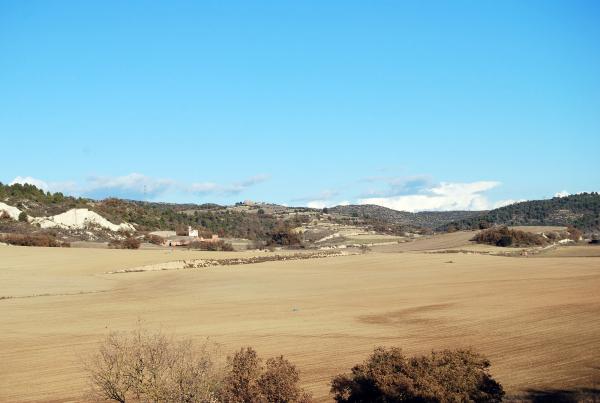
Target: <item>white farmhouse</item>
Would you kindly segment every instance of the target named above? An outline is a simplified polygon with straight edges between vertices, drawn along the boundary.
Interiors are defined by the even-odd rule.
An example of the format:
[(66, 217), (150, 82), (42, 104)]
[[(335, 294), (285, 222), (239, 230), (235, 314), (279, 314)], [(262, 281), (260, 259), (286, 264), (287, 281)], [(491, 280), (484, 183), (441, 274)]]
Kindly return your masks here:
[(199, 234), (197, 229), (192, 229), (191, 226), (188, 226), (188, 236), (191, 237), (198, 237)]

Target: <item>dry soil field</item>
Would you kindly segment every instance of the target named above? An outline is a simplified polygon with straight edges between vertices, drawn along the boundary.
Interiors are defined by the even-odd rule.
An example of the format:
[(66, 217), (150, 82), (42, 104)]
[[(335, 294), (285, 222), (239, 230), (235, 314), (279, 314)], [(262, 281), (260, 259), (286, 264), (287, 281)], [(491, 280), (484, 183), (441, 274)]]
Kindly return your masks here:
[(104, 250), (0, 247), (0, 296), (19, 297), (0, 300), (0, 401), (53, 401), (80, 400), (87, 387), (80, 359), (94, 350), (108, 330), (129, 330), (141, 319), (149, 326), (200, 340), (208, 336), (220, 344), (226, 353), (245, 345), (253, 345), (263, 357), (282, 353), (301, 368), (303, 384), (321, 401), (328, 398), (328, 381), (333, 375), (364, 359), (376, 345), (399, 346), (413, 354), (431, 349), (472, 346), (491, 357), (493, 372), (511, 394), (533, 389), (592, 387), (600, 382), (600, 257), (575, 258), (565, 257), (515, 258), (469, 254), (381, 253), (198, 269), (105, 275), (106, 271), (191, 257), (232, 257), (231, 253)]

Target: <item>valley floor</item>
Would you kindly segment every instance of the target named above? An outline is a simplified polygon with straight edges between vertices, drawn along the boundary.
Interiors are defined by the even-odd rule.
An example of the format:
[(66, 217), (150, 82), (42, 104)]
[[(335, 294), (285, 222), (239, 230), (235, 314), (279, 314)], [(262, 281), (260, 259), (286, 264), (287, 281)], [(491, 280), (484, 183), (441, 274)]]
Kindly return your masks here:
[(539, 390), (590, 387), (600, 384), (600, 257), (550, 257), (520, 258), (472, 254), (380, 253), (376, 251), (360, 255), (183, 270), (112, 274), (108, 271), (186, 258), (251, 256), (250, 252), (237, 253), (148, 250), (120, 250), (0, 247), (0, 297), (12, 297), (0, 300), (0, 401), (55, 401), (80, 400), (87, 389), (81, 359), (97, 349), (98, 343), (111, 330), (130, 330), (141, 320), (150, 328), (161, 328), (166, 332), (201, 340), (207, 337), (221, 344), (224, 355), (250, 344), (264, 357), (282, 354), (300, 367), (303, 385), (320, 401), (328, 400), (329, 379), (366, 358), (375, 346), (399, 346), (409, 353), (421, 353), (436, 349), (472, 346), (492, 359), (492, 372), (511, 394), (525, 394), (529, 388)]

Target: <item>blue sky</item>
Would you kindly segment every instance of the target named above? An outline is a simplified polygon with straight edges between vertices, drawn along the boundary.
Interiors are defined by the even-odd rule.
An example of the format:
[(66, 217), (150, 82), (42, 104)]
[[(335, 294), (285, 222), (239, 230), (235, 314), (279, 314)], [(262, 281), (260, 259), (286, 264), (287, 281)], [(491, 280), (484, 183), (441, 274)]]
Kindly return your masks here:
[(197, 1), (193, 2), (79, 1), (4, 1), (0, 4), (0, 182), (29, 181), (51, 190), (93, 197), (116, 196), (161, 201), (230, 203), (246, 199), (310, 206), (372, 202), (405, 210), (483, 209), (515, 200), (545, 198), (560, 192), (600, 191), (600, 3), (596, 1), (369, 1)]

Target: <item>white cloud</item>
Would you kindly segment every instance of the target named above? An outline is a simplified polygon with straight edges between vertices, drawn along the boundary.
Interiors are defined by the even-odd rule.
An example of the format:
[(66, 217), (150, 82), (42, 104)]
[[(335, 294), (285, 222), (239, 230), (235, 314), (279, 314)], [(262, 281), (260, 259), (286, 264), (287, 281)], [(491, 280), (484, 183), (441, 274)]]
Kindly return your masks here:
[(18, 184), (29, 184), (33, 185), (42, 190), (47, 191), (49, 190), (49, 185), (45, 181), (28, 176), (24, 177), (18, 176), (17, 177), (13, 179), (13, 181), (9, 183), (9, 185)]
[(436, 186), (423, 190), (421, 194), (403, 195), (388, 197), (376, 197), (359, 199), (359, 204), (374, 204), (402, 211), (416, 212), (421, 211), (471, 210), (485, 210), (490, 208), (490, 203), (487, 198), (483, 193), (500, 185), (500, 182), (490, 181), (480, 181), (468, 183), (453, 183), (443, 182)]
[(375, 188), (371, 187), (362, 194), (363, 197), (387, 197), (416, 194), (431, 185), (431, 178), (427, 175), (416, 175), (414, 176), (405, 176), (395, 177), (377, 176), (364, 178), (360, 181), (375, 184), (383, 183), (388, 188), (384, 190), (376, 187)]
[(152, 196), (163, 193), (177, 184), (174, 181), (169, 179), (152, 178), (138, 173), (133, 173), (123, 176), (111, 177), (97, 176), (88, 178), (86, 182), (81, 188), (81, 192), (87, 194), (91, 193), (108, 192), (128, 193), (134, 195), (148, 195)]
[(512, 199), (506, 199), (508, 200), (504, 200), (496, 202), (493, 205), (493, 209), (498, 208), (506, 206), (513, 204), (523, 202), (527, 200), (523, 199), (516, 200)]
[(554, 194), (554, 197), (566, 197), (570, 195), (570, 193), (565, 190), (561, 191), (560, 191)]
[(260, 174), (232, 184), (220, 184), (212, 182), (207, 182), (193, 183), (189, 186), (185, 186), (183, 190), (194, 193), (203, 194), (209, 194), (213, 193), (227, 195), (233, 195), (241, 193), (248, 188), (266, 181), (271, 177), (268, 175)]
[(76, 183), (71, 181), (67, 182), (47, 182), (43, 180), (29, 176), (23, 177), (17, 176), (8, 184), (10, 185), (17, 184), (15, 183), (23, 184), (27, 183), (35, 186), (40, 189), (45, 191), (56, 192), (63, 192), (71, 194), (79, 194), (80, 189)]
[(190, 193), (204, 195), (208, 194), (231, 195), (239, 194), (250, 187), (270, 179), (268, 175), (258, 175), (230, 184), (221, 184), (213, 182), (200, 182), (188, 184), (165, 178), (155, 178), (138, 173), (132, 173), (124, 176), (90, 176), (83, 183), (69, 182), (48, 182), (28, 176), (24, 177), (18, 176), (10, 183), (28, 183), (46, 191), (62, 192), (77, 196), (85, 196), (94, 198), (117, 197), (136, 199), (154, 199), (159, 196), (169, 193)]
[(310, 201), (307, 203), (307, 207), (317, 209), (321, 209), (329, 206), (328, 202), (324, 200), (312, 200), (314, 201)]
[(334, 202), (329, 200), (312, 200), (307, 203), (306, 206), (310, 208), (321, 209), (325, 208), (326, 207), (332, 207), (340, 205), (348, 205), (351, 203), (347, 200), (342, 201), (338, 202)]

